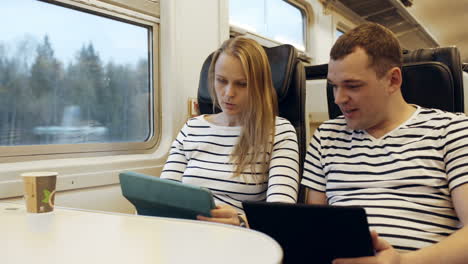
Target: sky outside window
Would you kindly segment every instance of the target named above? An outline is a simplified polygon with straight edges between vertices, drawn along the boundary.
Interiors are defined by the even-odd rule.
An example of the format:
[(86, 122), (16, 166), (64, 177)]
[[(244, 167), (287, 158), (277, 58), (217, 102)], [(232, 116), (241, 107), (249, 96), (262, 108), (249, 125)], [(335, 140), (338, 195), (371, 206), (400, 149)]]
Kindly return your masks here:
[[(45, 35), (48, 35), (56, 56), (65, 63), (72, 61), (82, 46), (91, 43), (98, 52), (104, 63), (112, 61), (119, 64), (135, 63), (138, 59), (146, 59), (148, 55), (147, 29), (127, 23), (123, 23), (110, 19), (35, 0), (2, 0), (1, 6), (2, 12), (0, 19), (0, 43), (8, 48), (8, 53), (12, 54), (22, 44), (27, 43), (31, 46), (42, 41)], [(24, 52), (33, 53), (35, 49), (21, 51)]]

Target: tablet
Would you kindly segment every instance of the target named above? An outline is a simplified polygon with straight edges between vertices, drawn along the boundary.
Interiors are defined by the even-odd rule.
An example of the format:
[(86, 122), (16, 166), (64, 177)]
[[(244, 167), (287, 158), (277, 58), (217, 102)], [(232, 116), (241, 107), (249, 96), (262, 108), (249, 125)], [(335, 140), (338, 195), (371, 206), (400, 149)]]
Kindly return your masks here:
[(142, 215), (166, 217), (190, 219), (196, 219), (197, 215), (211, 216), (210, 211), (215, 208), (213, 197), (209, 190), (196, 186), (165, 179), (161, 179), (157, 177), (134, 172), (122, 172), (119, 176), (123, 196), (127, 198), (136, 208), (138, 214)]
[(365, 210), (359, 207), (328, 206), (258, 202), (242, 202), (248, 221), (251, 228), (269, 235), (281, 245), (284, 252), (284, 263), (307, 263), (330, 264), (334, 258), (373, 256), (374, 252)]

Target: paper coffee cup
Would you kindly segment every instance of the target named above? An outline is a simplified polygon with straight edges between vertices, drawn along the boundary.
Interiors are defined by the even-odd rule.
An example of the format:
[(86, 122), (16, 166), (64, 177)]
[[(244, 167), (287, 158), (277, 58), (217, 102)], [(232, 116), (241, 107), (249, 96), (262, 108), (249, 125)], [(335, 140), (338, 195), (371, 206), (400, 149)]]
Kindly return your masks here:
[(56, 187), (57, 172), (30, 172), (21, 174), (23, 179), (24, 187), (24, 196), (26, 204), (27, 212), (32, 213), (45, 213), (53, 211), (55, 195)]

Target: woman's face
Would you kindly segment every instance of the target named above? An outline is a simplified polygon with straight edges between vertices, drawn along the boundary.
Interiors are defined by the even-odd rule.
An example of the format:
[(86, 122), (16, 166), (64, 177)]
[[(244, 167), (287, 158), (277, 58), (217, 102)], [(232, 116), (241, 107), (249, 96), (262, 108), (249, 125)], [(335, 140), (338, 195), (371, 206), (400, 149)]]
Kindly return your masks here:
[(221, 53), (215, 64), (214, 75), (215, 75), (214, 84), (216, 95), (221, 108), (223, 112), (230, 117), (235, 118), (240, 118), (240, 115), (247, 105), (248, 95), (248, 85), (246, 76), (240, 60), (234, 57), (224, 53)]

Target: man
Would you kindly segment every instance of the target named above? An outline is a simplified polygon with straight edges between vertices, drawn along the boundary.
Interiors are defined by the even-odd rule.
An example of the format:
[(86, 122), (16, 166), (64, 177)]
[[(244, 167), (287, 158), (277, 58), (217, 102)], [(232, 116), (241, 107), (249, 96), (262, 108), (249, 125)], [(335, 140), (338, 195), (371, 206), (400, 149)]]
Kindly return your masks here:
[(313, 204), (354, 205), (365, 207), (370, 228), (378, 232), (371, 232), (377, 256), (351, 259), (336, 259), (333, 264), (352, 263), (445, 263), (467, 263), (468, 255), (468, 173), (468, 119), (465, 115), (449, 113), (434, 109), (429, 109), (406, 103), (402, 95), (401, 50), (398, 41), (391, 31), (377, 24), (366, 23), (341, 36), (331, 50), (327, 81), (333, 86), (335, 101), (344, 115), (326, 122), (317, 129), (308, 148), (302, 184), (308, 188), (307, 202)]

